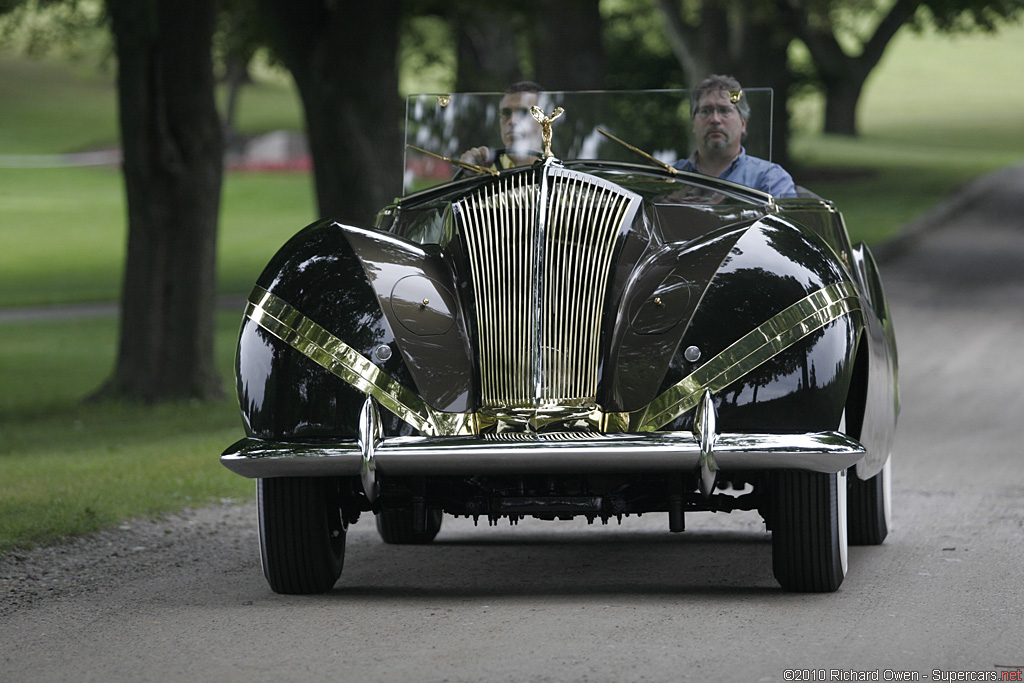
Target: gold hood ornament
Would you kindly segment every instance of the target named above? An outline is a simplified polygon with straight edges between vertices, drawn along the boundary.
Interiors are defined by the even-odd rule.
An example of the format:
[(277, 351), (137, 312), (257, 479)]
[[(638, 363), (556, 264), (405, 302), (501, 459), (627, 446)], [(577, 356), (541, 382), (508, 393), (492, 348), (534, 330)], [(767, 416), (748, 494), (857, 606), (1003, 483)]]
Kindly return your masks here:
[(551, 145), (552, 133), (552, 123), (564, 113), (564, 109), (560, 107), (556, 108), (550, 115), (546, 115), (538, 106), (534, 105), (530, 110), (533, 117), (542, 127), (543, 150), (542, 157), (552, 157)]

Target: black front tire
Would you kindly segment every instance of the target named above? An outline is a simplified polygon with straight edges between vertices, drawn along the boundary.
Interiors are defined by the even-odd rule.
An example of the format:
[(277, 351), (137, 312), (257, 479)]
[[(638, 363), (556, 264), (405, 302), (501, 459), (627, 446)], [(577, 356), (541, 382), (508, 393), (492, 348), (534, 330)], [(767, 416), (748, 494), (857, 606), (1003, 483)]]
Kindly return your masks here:
[(344, 561), (347, 526), (342, 516), (338, 483), (332, 478), (289, 477), (257, 480), (261, 556), (265, 576), (273, 592), (285, 594), (312, 594), (329, 592), (340, 577)]
[(420, 531), (414, 530), (413, 511), (409, 507), (400, 509), (384, 510), (376, 514), (376, 525), (379, 534), (384, 543), (398, 545), (421, 545), (431, 543), (439, 532), (442, 524), (443, 511), (439, 509), (426, 509), (424, 529)]
[(770, 514), (772, 534), (773, 571), (776, 579), (785, 590), (797, 592), (831, 592), (837, 590), (845, 577), (847, 566), (847, 532), (846, 473), (826, 474), (797, 471), (774, 472), (771, 479)]
[(879, 545), (884, 541), (890, 528), (891, 488), (891, 458), (888, 458), (880, 472), (866, 481), (859, 479), (854, 473), (849, 476), (848, 502), (849, 522), (849, 543), (853, 545)]

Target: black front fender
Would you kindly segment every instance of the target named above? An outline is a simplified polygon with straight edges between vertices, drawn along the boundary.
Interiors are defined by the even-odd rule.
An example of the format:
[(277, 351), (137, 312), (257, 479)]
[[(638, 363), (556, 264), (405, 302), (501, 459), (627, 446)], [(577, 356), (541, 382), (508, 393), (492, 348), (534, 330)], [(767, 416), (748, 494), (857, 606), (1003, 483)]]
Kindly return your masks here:
[[(278, 251), (257, 281), (240, 331), (236, 359), (237, 393), (247, 433), (252, 436), (276, 440), (315, 436), (355, 438), (357, 419), (365, 395), (314, 360), (315, 354), (301, 353), (287, 342), (288, 334), (273, 326), (288, 316), (280, 312), (266, 313), (256, 302), (272, 300), (279, 309), (301, 312), (306, 326), (313, 324), (342, 341), (362, 357), (371, 360), (393, 377), (413, 388), (415, 384), (396, 346), (394, 334), (361, 263), (351, 245), (344, 226), (331, 221), (320, 221), (299, 232)], [(384, 427), (391, 434), (410, 433), (410, 428), (402, 421), (387, 414)]]
[[(718, 364), (736, 378), (715, 393), (720, 428), (734, 432), (763, 431), (779, 433), (837, 429), (852, 381), (858, 344), (863, 332), (861, 305), (852, 273), (830, 247), (815, 234), (798, 225), (769, 216), (752, 225), (735, 244), (708, 285), (670, 363), (659, 391), (667, 390), (708, 364)], [(688, 430), (690, 417), (685, 414), (663, 428)], [(833, 292), (845, 292), (841, 304), (828, 305)]]

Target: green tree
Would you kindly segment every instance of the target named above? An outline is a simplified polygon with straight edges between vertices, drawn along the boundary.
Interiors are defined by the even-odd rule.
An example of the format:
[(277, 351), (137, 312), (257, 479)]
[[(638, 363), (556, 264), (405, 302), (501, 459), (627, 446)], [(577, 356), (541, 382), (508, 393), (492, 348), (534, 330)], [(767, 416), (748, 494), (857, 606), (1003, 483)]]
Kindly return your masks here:
[(856, 110), (865, 82), (898, 31), (907, 24), (919, 28), (928, 24), (948, 33), (976, 30), (994, 31), (1003, 23), (1016, 20), (1024, 9), (1023, 0), (654, 0), (665, 19), (667, 36), (690, 84), (707, 72), (730, 73), (746, 84), (772, 87), (776, 94), (773, 123), (774, 158), (785, 163), (788, 156), (788, 96), (801, 79), (789, 60), (789, 46), (797, 38), (806, 45), (812, 62), (809, 76), (825, 95), (825, 132), (846, 135), (857, 135)]
[(602, 33), (603, 23), (599, 0), (525, 0), (514, 5), (502, 0), (407, 0), (405, 7), (408, 13), (430, 13), (444, 18), (452, 27), (456, 45), (456, 67), (455, 90), (461, 92), (484, 91), (502, 91), (510, 84), (523, 79), (537, 80), (547, 90), (571, 90), (600, 89), (606, 87), (606, 68)]
[(664, 19), (660, 11), (648, 0), (606, 0), (602, 4), (602, 31), (608, 65), (606, 83), (608, 89), (615, 90), (682, 88), (686, 86), (686, 79), (680, 63), (669, 45), (668, 32), (664, 30)]
[(891, 3), (859, 0), (773, 0), (788, 30), (806, 45), (813, 61), (817, 79), (825, 96), (825, 133), (855, 136), (858, 132), (856, 110), (866, 80), (899, 30), (908, 23), (918, 28), (929, 24), (947, 33), (977, 30), (995, 31), (1001, 23), (1016, 20), (1024, 6), (1022, 0), (974, 0), (970, 2), (947, 0), (897, 0)]
[[(180, 398), (214, 399), (224, 395), (214, 362), (215, 257), (223, 157), (221, 126), (215, 103), (211, 48), (217, 5), (203, 0), (106, 0), (102, 6), (65, 0), (2, 0), (0, 14), (9, 13), (17, 30), (28, 26), (26, 51), (38, 53), (75, 44), (103, 22), (110, 26), (117, 69), (117, 98), (127, 212), (128, 241), (122, 290), (118, 350), (113, 374), (95, 393), (93, 398), (125, 398), (152, 402)], [(46, 21), (38, 22), (39, 30), (32, 28), (33, 20), (43, 15)], [(95, 7), (102, 7), (103, 17), (97, 17)]]
[(579, 90), (602, 89), (607, 87), (606, 62), (603, 41), (603, 23), (599, 0), (563, 0), (556, 2), (534, 1), (520, 5), (529, 13), (526, 25), (528, 33), (529, 55), (535, 80), (548, 90)]
[(436, 10), (448, 19), (453, 28), (456, 46), (456, 67), (455, 90), (461, 92), (486, 91), (502, 91), (510, 84), (524, 79), (524, 72), (521, 63), (518, 38), (523, 18), (520, 10), (506, 4), (489, 2), (456, 2), (452, 3), (434, 3), (442, 6)]
[(96, 29), (102, 25), (102, 8), (93, 3), (83, 4), (66, 0), (0, 0), (0, 49), (19, 51), (31, 57), (41, 57), (57, 50), (63, 56), (77, 57), (87, 50), (83, 46), (91, 42), (82, 38), (92, 38), (98, 33)]
[(249, 70), (251, 62), (257, 51), (266, 46), (266, 33), (253, 0), (219, 0), (220, 7), (214, 39), (214, 52), (215, 62), (220, 64), (220, 78), (224, 85), (225, 95), (222, 115), (225, 143), (230, 149), (241, 144), (243, 140), (235, 125), (242, 87), (253, 83)]

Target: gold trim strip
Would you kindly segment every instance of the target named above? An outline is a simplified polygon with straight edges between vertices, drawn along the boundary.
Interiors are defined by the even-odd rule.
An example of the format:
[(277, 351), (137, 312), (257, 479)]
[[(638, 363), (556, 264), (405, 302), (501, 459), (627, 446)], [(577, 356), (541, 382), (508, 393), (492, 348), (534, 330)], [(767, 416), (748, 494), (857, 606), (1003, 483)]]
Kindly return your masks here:
[[(717, 393), (802, 339), (843, 316), (861, 312), (860, 300), (852, 283), (843, 281), (813, 293), (780, 312), (741, 338), (641, 409), (632, 412), (606, 413), (597, 409), (590, 414), (588, 422), (602, 431), (611, 433), (656, 431), (695, 407), (706, 389)], [(494, 415), (479, 413), (448, 413), (434, 410), (425, 401), (345, 343), (270, 292), (256, 286), (250, 296), (245, 315), (273, 335), (357, 389), (376, 398), (381, 405), (423, 433), (431, 436), (477, 434), (495, 425)]]
[(358, 390), (375, 398), (381, 405), (423, 433), (431, 436), (440, 435), (472, 434), (479, 432), (475, 414), (442, 413), (433, 409), (419, 396), (407, 388), (354, 349), (277, 296), (257, 286), (250, 295), (245, 315), (265, 330)]
[(717, 393), (802, 339), (841, 317), (861, 310), (859, 298), (851, 282), (841, 282), (817, 291), (785, 309), (741, 338), (641, 409), (633, 412), (604, 414), (601, 422), (603, 431), (621, 431), (638, 432), (658, 430), (696, 406), (705, 390)]

